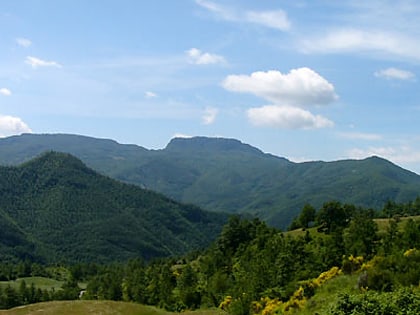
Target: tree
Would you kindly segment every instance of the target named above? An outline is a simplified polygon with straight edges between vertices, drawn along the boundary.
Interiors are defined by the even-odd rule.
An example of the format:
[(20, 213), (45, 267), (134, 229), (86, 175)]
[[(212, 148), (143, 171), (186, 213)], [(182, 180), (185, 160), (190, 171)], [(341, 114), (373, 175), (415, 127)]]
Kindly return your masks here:
[(9, 285), (8, 284), (4, 290), (3, 297), (3, 307), (7, 309), (20, 305), (21, 303), (19, 296), (15, 289), (13, 288)]
[(398, 230), (398, 225), (396, 221), (397, 220), (391, 219), (389, 221), (389, 225), (386, 229), (386, 233), (382, 239), (382, 247), (385, 255), (388, 255), (392, 253), (395, 248), (397, 248), (400, 237)]
[(377, 225), (373, 220), (373, 212), (365, 211), (361, 211), (353, 218), (349, 226), (345, 231), (344, 236), (344, 241), (347, 254), (357, 256), (362, 256), (366, 258), (371, 258), (375, 252), (375, 243), (377, 240), (377, 233), (376, 235), (378, 229)]
[(317, 223), (321, 226), (321, 229), (327, 233), (333, 232), (334, 230), (342, 228), (347, 226), (351, 215), (351, 208), (343, 206), (340, 202), (336, 201), (331, 201), (324, 204), (317, 214), (316, 219)]
[(409, 219), (405, 225), (404, 232), (402, 233), (402, 237), (404, 249), (415, 248), (420, 248), (420, 223), (416, 223), (413, 219)]
[(188, 263), (183, 269), (181, 274), (177, 280), (177, 287), (179, 294), (180, 299), (183, 304), (189, 309), (194, 309), (200, 306), (201, 302), (201, 295), (197, 288), (197, 284), (198, 278), (195, 272), (191, 266)]
[(315, 208), (311, 205), (309, 204), (305, 204), (298, 219), (301, 226), (301, 227), (306, 228), (309, 226), (309, 223), (315, 221), (316, 212)]

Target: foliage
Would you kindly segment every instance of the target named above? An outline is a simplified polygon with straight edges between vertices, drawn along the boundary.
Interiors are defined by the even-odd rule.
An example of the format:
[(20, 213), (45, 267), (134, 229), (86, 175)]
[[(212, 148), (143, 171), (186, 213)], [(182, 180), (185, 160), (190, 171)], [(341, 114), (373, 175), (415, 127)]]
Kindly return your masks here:
[(353, 295), (345, 294), (340, 297), (335, 306), (327, 313), (333, 315), (362, 315), (366, 314), (379, 315), (383, 314), (392, 315), (397, 315), (401, 314), (412, 315), (419, 314), (420, 310), (420, 292), (408, 289), (402, 289), (389, 293), (385, 293), (369, 292), (362, 294)]
[(130, 258), (141, 257), (148, 259), (182, 253), (206, 246), (215, 238), (227, 218), (226, 215), (206, 212), (192, 205), (182, 205), (159, 194), (131, 185), (121, 183), (99, 174), (88, 168), (79, 160), (67, 154), (50, 152), (19, 167), (0, 167), (0, 235), (0, 259), (5, 260), (31, 260), (43, 263), (93, 261), (99, 262), (125, 261)]
[[(0, 263), (0, 276), (11, 280), (0, 287), (0, 303), (3, 308), (40, 301), (78, 299), (82, 288), (81, 282), (85, 283), (82, 299), (134, 302), (157, 306), (172, 312), (219, 307), (233, 315), (310, 314), (359, 314), (372, 311), (374, 307), (390, 314), (403, 302), (408, 313), (418, 311), (418, 292), (415, 288), (420, 284), (420, 221), (412, 218), (389, 224), (390, 229), (377, 230), (372, 211), (332, 202), (324, 204), (322, 219), (331, 222), (327, 230), (324, 223), (300, 233), (281, 232), (258, 219), (248, 219), (237, 216), (231, 217), (210, 247), (181, 256), (156, 259), (149, 261), (137, 258), (128, 261), (102, 264), (80, 262), (67, 266), (55, 265), (47, 267), (27, 260), (17, 264)], [(25, 280), (35, 272), (59, 279), (62, 284), (60, 289), (43, 290)], [(347, 218), (336, 221), (327, 215), (335, 216), (337, 208)], [(384, 301), (389, 293), (395, 293), (401, 299)], [(392, 246), (388, 246), (384, 240), (392, 240)]]

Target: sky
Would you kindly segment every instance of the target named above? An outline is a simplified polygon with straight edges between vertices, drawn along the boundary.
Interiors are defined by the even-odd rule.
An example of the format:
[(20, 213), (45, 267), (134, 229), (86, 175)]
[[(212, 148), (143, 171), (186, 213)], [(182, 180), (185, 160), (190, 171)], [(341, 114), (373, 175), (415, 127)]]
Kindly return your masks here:
[(219, 0), (0, 0), (0, 138), (23, 133), (68, 133), (113, 139), (121, 143), (135, 144), (151, 149), (163, 149), (172, 137), (204, 136), (234, 138), (267, 152), (298, 162), (320, 160), (360, 159), (375, 155), (385, 158), (420, 175), (420, 18), (420, 1), (312, 0), (283, 1)]

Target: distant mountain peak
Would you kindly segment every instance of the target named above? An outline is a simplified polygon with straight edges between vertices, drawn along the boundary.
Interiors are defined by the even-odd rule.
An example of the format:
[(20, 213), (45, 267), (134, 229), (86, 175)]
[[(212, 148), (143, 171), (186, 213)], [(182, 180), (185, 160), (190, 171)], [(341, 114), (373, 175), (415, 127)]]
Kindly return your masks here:
[(239, 152), (249, 153), (259, 155), (265, 154), (260, 150), (252, 146), (235, 139), (227, 138), (212, 137), (196, 136), (197, 137), (185, 138), (173, 138), (166, 147), (165, 150), (170, 151), (186, 151), (205, 152), (209, 151), (230, 152), (234, 151)]

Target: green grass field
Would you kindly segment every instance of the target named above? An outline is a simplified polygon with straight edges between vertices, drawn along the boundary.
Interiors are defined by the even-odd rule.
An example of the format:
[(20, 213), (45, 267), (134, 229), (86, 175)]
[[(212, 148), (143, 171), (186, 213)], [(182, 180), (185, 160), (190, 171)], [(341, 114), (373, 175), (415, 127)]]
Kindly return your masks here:
[[(294, 237), (300, 236), (304, 236), (307, 230), (312, 235), (322, 236), (325, 234), (317, 232), (317, 227), (310, 227), (312, 228), (303, 229), (301, 228), (290, 231), (283, 232), (287, 235)], [(390, 219), (386, 218), (380, 219), (374, 219), (378, 227), (378, 233), (382, 233), (386, 231), (386, 229), (389, 225), (389, 223)], [(410, 219), (415, 220), (413, 221), (418, 221), (420, 220), (420, 216), (411, 216), (409, 217), (403, 217), (399, 218), (398, 226), (400, 230), (403, 230), (404, 224)]]
[(335, 278), (328, 281), (324, 285), (317, 289), (313, 297), (309, 299), (304, 309), (297, 312), (297, 314), (302, 315), (312, 315), (318, 313), (323, 314), (327, 314), (329, 309), (336, 300), (339, 295), (343, 293), (355, 294), (360, 292), (357, 288), (357, 280), (360, 275), (356, 274), (354, 275), (341, 275)]
[[(27, 315), (31, 314), (44, 315), (102, 315), (172, 315), (172, 313), (150, 306), (146, 306), (138, 304), (132, 303), (108, 301), (56, 301), (52, 302), (40, 303), (18, 307), (8, 310), (0, 311), (0, 315)], [(185, 312), (182, 314), (189, 315), (218, 315), (227, 314), (220, 310), (202, 310), (204, 311)]]
[(40, 277), (23, 277), (25, 278), (20, 278), (14, 281), (0, 281), (0, 286), (3, 288), (9, 285), (15, 289), (18, 290), (20, 286), (22, 281), (25, 281), (27, 286), (30, 286), (33, 282), (36, 288), (40, 288), (42, 290), (53, 290), (51, 289), (57, 290), (61, 289), (62, 286), (64, 282), (62, 281), (55, 280), (50, 278)]
[[(34, 284), (36, 288), (40, 288), (42, 290), (56, 290), (54, 291), (60, 290), (62, 286), (65, 282), (49, 278), (43, 277), (22, 277), (24, 278), (19, 278), (13, 281), (0, 281), (0, 287), (3, 288), (9, 285), (13, 288), (17, 290), (18, 290), (23, 280), (24, 281), (25, 281), (27, 286), (29, 286), (33, 283)], [(78, 283), (79, 287), (82, 289), (86, 289), (87, 284), (85, 283)]]

